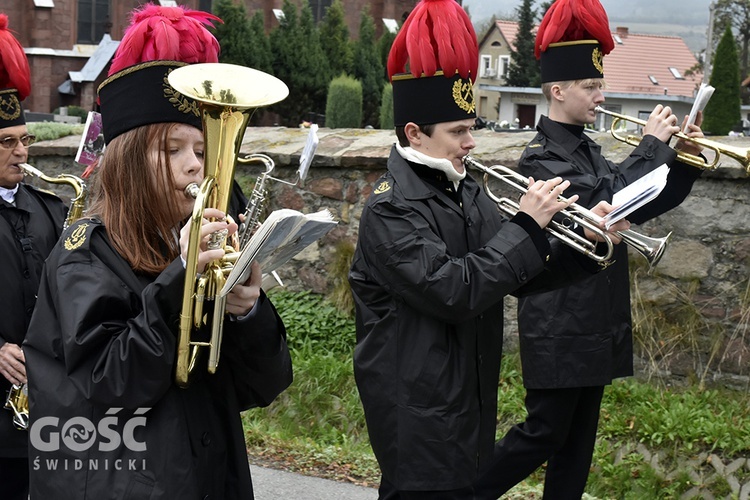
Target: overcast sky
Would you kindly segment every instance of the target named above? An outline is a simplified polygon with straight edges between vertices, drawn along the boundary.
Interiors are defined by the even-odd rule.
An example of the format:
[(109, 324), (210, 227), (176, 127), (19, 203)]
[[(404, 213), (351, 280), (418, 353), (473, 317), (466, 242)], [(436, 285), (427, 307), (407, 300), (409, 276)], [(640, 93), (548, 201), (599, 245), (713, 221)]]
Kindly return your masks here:
[[(709, 15), (710, 0), (600, 0), (607, 12), (611, 28), (619, 26), (627, 26), (631, 33), (659, 34), (682, 37), (690, 48), (696, 52), (705, 47)], [(522, 4), (522, 0), (463, 0), (463, 5), (468, 8), (475, 25), (480, 25), (494, 14), (502, 18), (513, 17), (517, 8)], [(534, 8), (538, 8), (542, 1), (538, 0), (534, 2)]]

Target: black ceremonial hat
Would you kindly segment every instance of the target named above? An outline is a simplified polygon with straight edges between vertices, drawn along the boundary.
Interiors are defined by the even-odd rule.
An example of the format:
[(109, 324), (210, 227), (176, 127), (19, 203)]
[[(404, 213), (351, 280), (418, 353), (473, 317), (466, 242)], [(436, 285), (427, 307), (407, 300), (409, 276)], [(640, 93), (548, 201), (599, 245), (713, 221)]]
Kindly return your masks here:
[(409, 122), (425, 125), (477, 117), (473, 91), (473, 82), (476, 78), (478, 62), (478, 48), (476, 35), (468, 15), (455, 0), (421, 0), (407, 18), (393, 42), (388, 60), (388, 71), (393, 87), (394, 121), (396, 126), (402, 126)]
[(102, 126), (105, 142), (109, 143), (114, 138), (134, 128), (148, 124), (170, 122), (184, 123), (200, 129), (202, 127), (199, 109), (197, 102), (183, 95), (171, 87), (167, 79), (171, 71), (187, 64), (177, 61), (151, 61), (126, 68), (114, 74), (105, 80), (99, 88), (100, 107), (102, 118)]
[(171, 71), (186, 64), (218, 62), (219, 45), (217, 39), (205, 28), (220, 19), (212, 14), (179, 6), (164, 6), (145, 4), (131, 13), (131, 21), (116, 52), (107, 79), (99, 86), (99, 100), (104, 138), (107, 143), (123, 133), (140, 126), (156, 123), (173, 122), (183, 123), (202, 128), (201, 119), (197, 103), (173, 89), (166, 78)]
[(31, 87), (31, 76), (27, 58), (21, 45), (9, 29), (7, 15), (0, 13), (0, 128), (10, 127), (25, 124), (25, 117), (21, 103), (30, 93)]
[(537, 32), (535, 44), (535, 55), (540, 61), (542, 83), (604, 77), (603, 58), (615, 47), (609, 27), (608, 17), (599, 0), (556, 0), (546, 12)]

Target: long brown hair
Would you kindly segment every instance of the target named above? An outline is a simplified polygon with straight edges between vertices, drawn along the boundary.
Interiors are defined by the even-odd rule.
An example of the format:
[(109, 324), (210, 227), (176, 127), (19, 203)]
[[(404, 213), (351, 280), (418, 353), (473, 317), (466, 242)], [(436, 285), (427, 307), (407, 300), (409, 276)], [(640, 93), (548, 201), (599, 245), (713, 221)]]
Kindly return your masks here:
[(108, 144), (96, 173), (89, 215), (101, 219), (115, 248), (130, 264), (135, 271), (151, 274), (159, 274), (179, 255), (178, 228), (177, 222), (180, 218), (175, 182), (170, 166), (168, 154), (160, 155), (155, 166), (148, 151), (155, 143), (160, 151), (165, 151), (170, 130), (176, 125), (170, 122), (142, 126), (119, 135)]

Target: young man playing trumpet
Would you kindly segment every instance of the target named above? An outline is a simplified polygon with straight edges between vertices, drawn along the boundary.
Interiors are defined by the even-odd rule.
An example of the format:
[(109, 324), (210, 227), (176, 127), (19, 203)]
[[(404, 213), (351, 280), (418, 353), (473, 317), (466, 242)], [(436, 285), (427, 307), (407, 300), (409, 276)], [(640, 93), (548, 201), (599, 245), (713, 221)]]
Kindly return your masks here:
[[(372, 447), (382, 472), (379, 499), (473, 499), (472, 484), (479, 471), (492, 456), (496, 423), (497, 389), (503, 338), (503, 297), (524, 287), (547, 289), (600, 266), (554, 239), (548, 241), (544, 228), (556, 213), (578, 198), (574, 197), (562, 202), (558, 197), (568, 185), (559, 178), (531, 181), (528, 193), (521, 197), (519, 210), (509, 221), (501, 216), (496, 206), (466, 170), (463, 159), (475, 146), (471, 131), (476, 117), (472, 87), (478, 63), (476, 37), (466, 14), (454, 0), (424, 0), (417, 5), (397, 36), (389, 56), (389, 73), (392, 78), (397, 142), (388, 160), (388, 172), (372, 185), (374, 189), (362, 212), (358, 243), (349, 277), (356, 307), (357, 345), (354, 352), (354, 369)], [(467, 45), (450, 54), (451, 46), (435, 42), (446, 29)], [(407, 44), (409, 33), (425, 37), (420, 44)], [(420, 46), (441, 48), (416, 52)], [(599, 215), (612, 208), (604, 202)], [(624, 220), (615, 230), (628, 228)], [(408, 58), (411, 72), (404, 73)]]
[[(520, 348), (526, 398), (527, 420), (512, 427), (496, 445), (492, 463), (475, 485), (478, 499), (496, 499), (547, 461), (544, 490), (544, 499), (580, 499), (584, 491), (592, 458), (603, 390), (613, 379), (633, 375), (633, 360), (627, 248), (621, 244), (615, 248), (614, 264), (602, 272), (557, 290), (521, 297), (518, 304)], [(540, 25), (536, 41), (537, 58), (541, 55), (542, 90), (549, 103), (549, 116), (542, 116), (537, 126), (538, 134), (528, 145), (519, 163), (520, 173), (537, 178), (560, 176), (572, 183), (565, 193), (576, 193), (582, 206), (592, 206), (603, 200), (611, 202), (615, 192), (665, 163), (671, 167), (666, 187), (659, 197), (628, 217), (631, 222), (642, 223), (680, 204), (689, 193), (701, 170), (676, 161), (677, 153), (668, 146), (671, 137), (680, 130), (678, 119), (667, 106), (656, 105), (645, 126), (641, 143), (626, 160), (618, 165), (604, 158), (598, 145), (585, 135), (584, 127), (595, 122), (595, 108), (604, 102), (603, 56), (614, 48), (606, 14), (598, 1), (579, 2), (590, 6), (574, 8), (575, 0), (556, 0)], [(690, 142), (679, 140), (675, 148), (699, 156), (701, 148)], [(570, 19), (570, 35), (564, 26), (554, 26), (554, 19)], [(703, 137), (698, 124), (690, 127), (688, 137)], [(572, 16), (556, 16), (561, 9), (572, 9)], [(587, 19), (576, 19), (576, 12), (589, 12)], [(579, 40), (581, 23), (585, 27), (584, 40)], [(562, 33), (562, 38), (552, 39), (555, 33)]]

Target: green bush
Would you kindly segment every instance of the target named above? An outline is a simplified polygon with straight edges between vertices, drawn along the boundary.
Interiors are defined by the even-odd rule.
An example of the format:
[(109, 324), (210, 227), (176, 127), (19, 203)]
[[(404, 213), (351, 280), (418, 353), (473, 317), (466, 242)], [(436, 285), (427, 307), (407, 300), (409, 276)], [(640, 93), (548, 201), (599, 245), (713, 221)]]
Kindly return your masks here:
[(79, 135), (83, 134), (84, 124), (72, 124), (53, 122), (28, 122), (27, 126), (29, 133), (33, 134), (37, 137), (37, 141), (43, 141), (52, 140), (71, 135)]
[(326, 108), (326, 126), (330, 128), (360, 128), (362, 121), (362, 105), (363, 101), (362, 92), (362, 84), (357, 80), (346, 75), (343, 75), (332, 80), (329, 86)]
[(354, 320), (352, 316), (343, 313), (323, 296), (309, 292), (291, 292), (276, 288), (268, 294), (283, 320), (287, 331), (287, 342), (291, 350), (303, 354), (312, 354), (333, 353), (351, 356), (355, 343)]
[(392, 84), (386, 83), (383, 89), (380, 112), (380, 128), (386, 130), (390, 130), (394, 128), (393, 99), (393, 93)]

